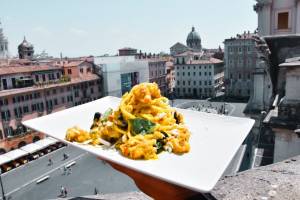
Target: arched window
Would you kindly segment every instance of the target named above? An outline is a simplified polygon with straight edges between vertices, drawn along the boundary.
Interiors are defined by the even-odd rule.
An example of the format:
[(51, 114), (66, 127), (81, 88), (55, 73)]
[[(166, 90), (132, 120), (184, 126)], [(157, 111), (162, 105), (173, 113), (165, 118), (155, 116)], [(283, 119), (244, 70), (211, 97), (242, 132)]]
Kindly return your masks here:
[(24, 141), (22, 141), (18, 144), (18, 148), (20, 148), (26, 145), (27, 143)]
[(34, 142), (38, 141), (39, 139), (40, 141), (40, 137), (38, 136), (34, 136), (33, 141)]

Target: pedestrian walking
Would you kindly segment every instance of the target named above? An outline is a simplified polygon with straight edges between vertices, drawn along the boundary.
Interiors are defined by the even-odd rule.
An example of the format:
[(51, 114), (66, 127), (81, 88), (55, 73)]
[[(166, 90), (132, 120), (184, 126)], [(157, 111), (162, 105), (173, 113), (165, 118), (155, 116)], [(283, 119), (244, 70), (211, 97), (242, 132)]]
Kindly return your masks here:
[(68, 154), (64, 153), (63, 156), (63, 160), (69, 159), (67, 158), (69, 157)]
[(50, 157), (48, 160), (48, 164), (50, 167), (53, 163), (52, 159)]
[(68, 174), (67, 172), (68, 175), (72, 173), (71, 167), (68, 168)]
[(68, 189), (64, 188), (64, 197), (67, 197), (67, 190)]
[(96, 187), (94, 189), (94, 194), (97, 195), (98, 193), (98, 191)]
[(65, 193), (65, 189), (62, 185), (60, 191), (61, 192), (60, 196), (63, 197)]
[(66, 166), (64, 166), (63, 171), (63, 175), (66, 175), (67, 174), (67, 170)]

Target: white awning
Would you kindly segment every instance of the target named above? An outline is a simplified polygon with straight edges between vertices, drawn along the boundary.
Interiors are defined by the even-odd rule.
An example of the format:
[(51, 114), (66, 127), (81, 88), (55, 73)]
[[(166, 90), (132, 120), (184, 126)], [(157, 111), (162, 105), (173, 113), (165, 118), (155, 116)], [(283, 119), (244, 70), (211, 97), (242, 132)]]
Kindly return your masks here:
[(2, 154), (1, 156), (0, 154), (0, 165), (7, 163), (13, 160), (11, 160), (11, 159), (6, 156), (4, 155), (6, 154)]
[(50, 139), (56, 142), (58, 142), (60, 141), (52, 137), (47, 137)]
[(44, 148), (56, 143), (54, 140), (48, 138), (44, 138), (44, 139), (39, 140), (36, 142), (34, 143), (42, 147), (43, 148)]
[(14, 150), (7, 152), (9, 153), (4, 154), (4, 155), (12, 160), (14, 160), (24, 156), (28, 154), (29, 153), (20, 149), (16, 149)]
[(20, 149), (25, 151), (29, 153), (33, 153), (37, 151), (38, 151), (43, 148), (43, 147), (34, 143), (33, 143), (26, 145), (20, 148)]

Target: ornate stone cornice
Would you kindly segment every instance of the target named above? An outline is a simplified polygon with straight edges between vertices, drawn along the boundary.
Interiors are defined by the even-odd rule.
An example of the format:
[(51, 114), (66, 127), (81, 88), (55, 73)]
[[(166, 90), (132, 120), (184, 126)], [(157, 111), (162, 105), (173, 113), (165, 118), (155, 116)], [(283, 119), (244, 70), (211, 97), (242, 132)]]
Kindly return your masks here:
[(272, 4), (272, 0), (256, 0), (257, 2), (254, 6), (254, 8), (253, 6), (254, 11), (258, 12), (262, 10), (264, 8), (262, 7), (268, 6)]

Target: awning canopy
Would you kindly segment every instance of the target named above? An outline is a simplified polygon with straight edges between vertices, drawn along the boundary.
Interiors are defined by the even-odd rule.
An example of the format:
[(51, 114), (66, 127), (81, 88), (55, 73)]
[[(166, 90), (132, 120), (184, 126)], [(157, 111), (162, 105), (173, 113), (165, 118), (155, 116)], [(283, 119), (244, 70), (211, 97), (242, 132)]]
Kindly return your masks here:
[(39, 140), (33, 144), (35, 144), (41, 146), (43, 148), (44, 148), (56, 143), (56, 141), (54, 141), (54, 140), (47, 137), (46, 138)]
[(20, 148), (20, 149), (25, 151), (29, 153), (33, 153), (37, 151), (38, 151), (43, 148), (43, 147), (34, 143), (33, 143), (26, 145)]
[(52, 137), (47, 137), (50, 139), (56, 142), (58, 142), (60, 141)]
[(11, 160), (11, 159), (6, 156), (4, 155), (6, 154), (2, 154), (1, 156), (0, 154), (0, 165), (7, 163), (13, 160)]
[(9, 153), (4, 154), (4, 155), (12, 160), (14, 160), (24, 156), (28, 154), (29, 153), (20, 149), (16, 149), (14, 150), (7, 152)]

